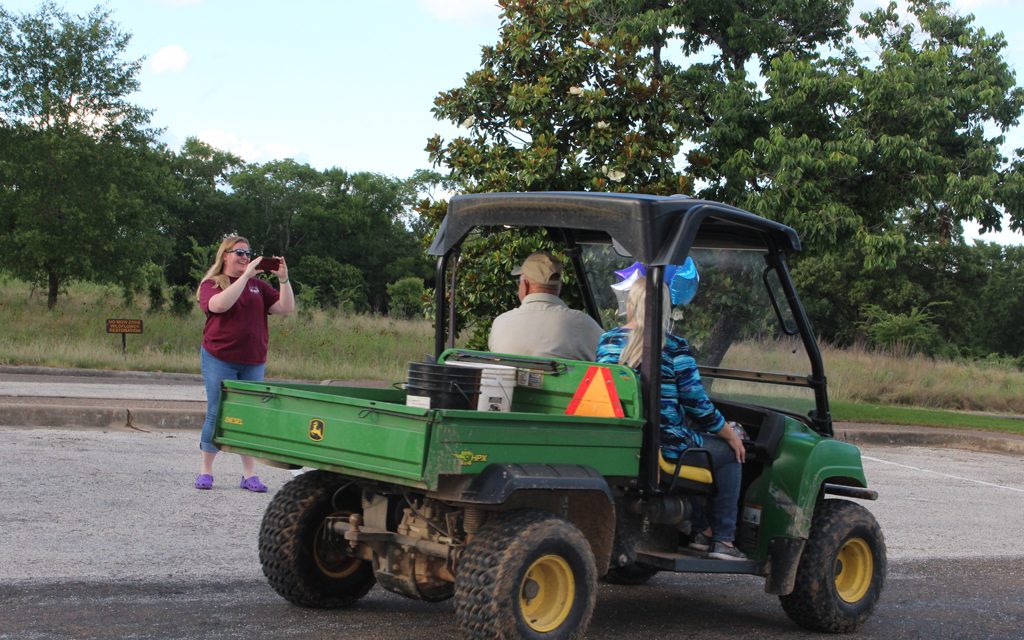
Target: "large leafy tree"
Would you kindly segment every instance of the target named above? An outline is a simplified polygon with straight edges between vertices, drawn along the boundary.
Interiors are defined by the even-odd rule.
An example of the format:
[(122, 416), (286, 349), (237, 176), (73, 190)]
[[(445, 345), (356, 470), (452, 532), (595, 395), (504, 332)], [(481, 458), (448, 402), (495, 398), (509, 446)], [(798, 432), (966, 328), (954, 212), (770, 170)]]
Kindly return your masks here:
[[(709, 167), (700, 154), (732, 153), (763, 131), (752, 119), (754, 81), (746, 78), (748, 62), (755, 58), (765, 64), (773, 55), (836, 39), (842, 32), (848, 1), (815, 3), (726, 1), (722, 2), (671, 2), (663, 0), (509, 0), (501, 3), (502, 21), (498, 44), (482, 48), (481, 67), (467, 75), (463, 86), (440, 94), (435, 101), (435, 116), (465, 127), (469, 133), (446, 142), (435, 136), (426, 147), (434, 163), (447, 166), (456, 188), (462, 191), (529, 190), (603, 190), (666, 194), (691, 191), (693, 186), (676, 164), (683, 143), (693, 144), (695, 131), (702, 134), (694, 159)], [(463, 248), (463, 255), (478, 267), (459, 284), (460, 320), (475, 328), (469, 343), (482, 345), (492, 317), (515, 303), (515, 289), (506, 275), (512, 263), (545, 243), (541, 237), (482, 238)], [(711, 52), (710, 62), (693, 65), (687, 72), (669, 58), (678, 51), (690, 56)], [(438, 219), (441, 208), (430, 211)]]
[[(941, 0), (909, 0), (906, 18), (892, 5), (862, 15), (855, 29), (849, 23), (850, 0), (812, 2), (728, 0), (681, 2), (673, 0), (504, 1), (499, 44), (483, 49), (480, 69), (467, 75), (464, 86), (437, 96), (435, 114), (470, 130), (447, 144), (436, 137), (427, 146), (435, 163), (447, 166), (458, 190), (607, 189), (661, 193), (686, 187), (699, 196), (732, 203), (796, 227), (808, 248), (795, 267), (822, 334), (841, 341), (853, 340), (863, 307), (878, 302), (877, 284), (886, 274), (888, 312), (908, 312), (911, 298), (923, 309), (929, 301), (911, 293), (923, 290), (903, 266), (929, 244), (960, 242), (962, 221), (971, 220), (995, 230), (1006, 212), (1014, 228), (1024, 228), (1024, 158), (1006, 159), (1000, 152), (1004, 132), (1019, 121), (1024, 95), (1002, 56), (1006, 41), (975, 27), (971, 16), (958, 16)], [(485, 320), (513, 300), (492, 301), (504, 264), (485, 263), (483, 283), (461, 292), (466, 318)], [(936, 254), (930, 264), (941, 271), (956, 268)], [(500, 247), (484, 242), (479, 253), (497, 252)], [(675, 162), (677, 149), (684, 150), (685, 164)], [(876, 51), (869, 59), (857, 51)]]
[(5, 143), (2, 223), (3, 269), (46, 285), (48, 306), (52, 308), (62, 287), (72, 279), (130, 282), (149, 256), (165, 252), (158, 230), (160, 196), (167, 190), (166, 155), (152, 148), (153, 131), (148, 128), (149, 113), (127, 99), (138, 87), (139, 62), (123, 58), (130, 38), (111, 21), (108, 11), (98, 8), (83, 16), (72, 16), (46, 2), (33, 14), (13, 15), (0, 8), (0, 133)]

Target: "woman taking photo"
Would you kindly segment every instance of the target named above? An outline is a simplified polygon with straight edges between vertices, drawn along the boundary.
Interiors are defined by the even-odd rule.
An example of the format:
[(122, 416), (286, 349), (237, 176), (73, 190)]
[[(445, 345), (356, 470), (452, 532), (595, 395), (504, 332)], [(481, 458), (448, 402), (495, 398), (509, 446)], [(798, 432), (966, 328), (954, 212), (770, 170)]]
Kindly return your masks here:
[[(218, 415), (221, 385), (224, 379), (263, 381), (268, 345), (268, 314), (288, 315), (295, 310), (294, 295), (289, 281), (287, 266), (283, 257), (276, 257), (279, 266), (271, 272), (278, 278), (280, 293), (268, 283), (256, 277), (262, 257), (254, 257), (245, 238), (231, 234), (223, 239), (218, 249), (214, 263), (204, 276), (197, 290), (197, 297), (200, 307), (206, 316), (201, 349), (201, 365), (208, 405), (200, 440), (201, 469), (194, 486), (201, 490), (213, 489), (212, 466), (218, 450), (212, 440)], [(255, 474), (253, 457), (243, 455), (241, 488), (253, 492), (266, 492), (267, 488)]]

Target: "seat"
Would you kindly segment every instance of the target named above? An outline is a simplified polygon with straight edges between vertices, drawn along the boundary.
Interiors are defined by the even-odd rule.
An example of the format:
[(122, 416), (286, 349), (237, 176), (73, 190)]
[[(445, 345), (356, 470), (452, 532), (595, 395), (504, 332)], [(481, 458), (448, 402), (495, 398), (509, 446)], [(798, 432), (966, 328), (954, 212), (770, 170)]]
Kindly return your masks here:
[(710, 451), (702, 448), (692, 448), (684, 450), (678, 461), (668, 461), (659, 449), (659, 483), (667, 492), (678, 491), (708, 495), (714, 493), (716, 488), (714, 478), (712, 461)]

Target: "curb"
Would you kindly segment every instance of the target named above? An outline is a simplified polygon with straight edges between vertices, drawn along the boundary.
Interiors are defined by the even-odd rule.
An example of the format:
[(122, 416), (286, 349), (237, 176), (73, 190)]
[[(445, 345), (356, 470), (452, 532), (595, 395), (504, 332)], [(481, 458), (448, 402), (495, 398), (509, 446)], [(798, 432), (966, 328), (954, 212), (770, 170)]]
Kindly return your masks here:
[(205, 411), (172, 410), (147, 408), (80, 406), (38, 406), (19, 404), (0, 404), (0, 426), (39, 427), (68, 428), (116, 428), (201, 429), (205, 418)]
[(39, 375), (49, 375), (67, 377), (125, 377), (129, 378), (178, 380), (202, 383), (202, 378), (201, 374), (170, 372), (123, 370), (112, 370), (65, 368), (30, 366), (0, 365), (0, 374)]
[(958, 431), (936, 428), (919, 428), (901, 431), (896, 427), (887, 426), (883, 429), (876, 425), (863, 427), (837, 426), (835, 433), (836, 439), (856, 444), (867, 444), (889, 446), (918, 446), (959, 449), (982, 452), (1007, 454), (1024, 456), (1024, 437), (993, 432)]

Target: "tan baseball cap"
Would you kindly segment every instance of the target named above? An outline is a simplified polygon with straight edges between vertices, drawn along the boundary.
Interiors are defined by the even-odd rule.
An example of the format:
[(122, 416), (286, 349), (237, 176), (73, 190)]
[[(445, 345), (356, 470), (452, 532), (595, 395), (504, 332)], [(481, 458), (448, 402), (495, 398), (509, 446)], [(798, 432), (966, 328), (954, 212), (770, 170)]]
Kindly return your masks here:
[(511, 273), (514, 276), (522, 275), (534, 283), (544, 285), (556, 285), (561, 283), (563, 264), (549, 252), (536, 252), (527, 257), (521, 266), (514, 269)]

